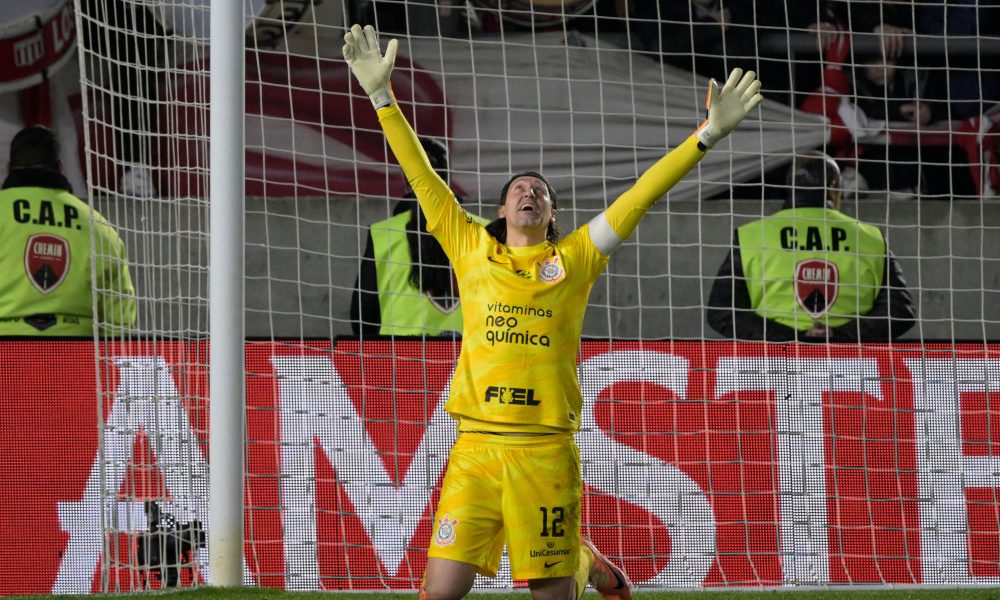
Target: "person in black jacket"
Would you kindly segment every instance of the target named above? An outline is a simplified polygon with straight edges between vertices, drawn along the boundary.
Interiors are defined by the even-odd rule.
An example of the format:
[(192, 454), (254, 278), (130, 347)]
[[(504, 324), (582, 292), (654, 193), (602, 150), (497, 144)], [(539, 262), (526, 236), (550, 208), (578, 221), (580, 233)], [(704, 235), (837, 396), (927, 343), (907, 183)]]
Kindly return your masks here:
[[(787, 179), (790, 196), (779, 213), (745, 225), (736, 231), (732, 250), (720, 267), (708, 300), (707, 319), (711, 328), (727, 338), (752, 341), (887, 342), (896, 339), (914, 326), (915, 309), (899, 264), (886, 245), (881, 232), (839, 212), (841, 175), (835, 160), (819, 151), (799, 157), (791, 166)], [(775, 268), (775, 261), (789, 266)], [(866, 248), (877, 248), (877, 252), (862, 250)], [(857, 314), (846, 314), (854, 307)], [(746, 273), (747, 265), (755, 272)]]
[[(408, 277), (412, 288), (427, 296), (442, 313), (456, 312), (456, 317), (460, 317), (458, 292), (450, 262), (437, 240), (426, 231), (425, 218), (411, 190), (397, 204), (393, 210), (392, 217), (407, 213), (406, 236), (412, 264), (408, 271)], [(369, 338), (373, 336), (399, 334), (403, 329), (383, 322), (375, 246), (370, 230), (352, 298), (351, 309), (352, 328), (354, 335)], [(420, 141), (433, 167), (444, 180), (449, 181), (447, 148), (441, 141), (421, 136)], [(450, 331), (456, 335), (461, 334), (459, 328)], [(456, 199), (461, 203), (465, 200), (456, 194)], [(441, 335), (434, 330), (429, 335)], [(460, 319), (451, 319), (460, 323)]]

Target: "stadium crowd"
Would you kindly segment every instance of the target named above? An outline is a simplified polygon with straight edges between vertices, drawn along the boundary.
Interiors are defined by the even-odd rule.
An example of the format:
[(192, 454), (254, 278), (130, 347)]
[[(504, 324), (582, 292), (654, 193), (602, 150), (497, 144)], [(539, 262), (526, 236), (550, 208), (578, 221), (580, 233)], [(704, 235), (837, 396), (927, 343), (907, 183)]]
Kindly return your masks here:
[[(1000, 4), (994, 0), (824, 0), (781, 3), (726, 0), (652, 1), (606, 0), (553, 3), (527, 0), (502, 2), (503, 11), (483, 9), (490, 4), (476, 1), (402, 4), (383, 0), (354, 0), (348, 8), (352, 22), (377, 24), (382, 31), (415, 35), (488, 36), (502, 31), (536, 29), (565, 30), (616, 37), (620, 44), (706, 78), (740, 65), (753, 69), (769, 81), (769, 98), (827, 118), (830, 129), (826, 152), (835, 157), (843, 171), (848, 194), (893, 190), (935, 199), (1000, 195), (1000, 109), (1000, 69), (982, 68), (1000, 52)], [(784, 168), (761, 176), (764, 186), (783, 188)]]

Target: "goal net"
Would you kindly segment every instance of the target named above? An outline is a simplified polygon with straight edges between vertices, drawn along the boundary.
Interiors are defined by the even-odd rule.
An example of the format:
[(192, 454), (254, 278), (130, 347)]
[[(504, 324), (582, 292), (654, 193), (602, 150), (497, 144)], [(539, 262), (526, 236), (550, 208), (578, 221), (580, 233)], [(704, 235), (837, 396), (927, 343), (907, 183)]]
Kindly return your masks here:
[[(244, 582), (297, 590), (414, 589), (422, 576), (441, 480), (456, 432), (444, 406), (461, 341), (453, 332), (460, 305), (449, 291), (425, 290), (407, 278), (412, 266), (426, 280), (451, 279), (407, 221), (414, 205), (368, 100), (340, 56), (345, 26), (358, 21), (400, 41), (392, 83), (401, 108), (470, 214), (485, 221), (495, 219), (500, 189), (513, 172), (541, 171), (558, 193), (559, 224), (565, 233), (589, 222), (667, 151), (683, 143), (703, 118), (706, 86), (736, 66), (758, 72), (766, 100), (653, 208), (630, 240), (615, 252), (590, 297), (578, 359), (584, 405), (579, 436), (584, 483), (583, 532), (640, 587), (1000, 584), (1000, 360), (998, 303), (1000, 202), (1000, 15), (962, 0), (820, 3), (486, 0), (246, 0), (245, 159), (245, 220), (246, 423)], [(89, 470), (60, 505), (60, 529), (69, 540), (51, 589), (64, 592), (204, 585), (208, 580), (208, 367), (209, 113), (241, 107), (211, 105), (207, 0), (76, 0), (86, 195), (125, 241), (140, 315), (127, 334), (97, 338), (95, 429), (80, 433), (75, 460)], [(881, 231), (913, 301), (914, 325), (893, 340), (827, 343), (768, 342), (720, 333), (707, 317), (710, 308), (728, 312), (729, 329), (751, 308), (712, 293), (740, 227), (781, 211), (790, 193), (788, 167), (812, 150), (832, 156), (842, 175), (839, 210)], [(857, 276), (822, 255), (802, 267), (795, 294), (806, 312), (810, 293), (831, 303)], [(833, 252), (832, 229), (784, 235), (788, 251)], [(476, 588), (520, 587), (504, 557), (498, 577), (477, 579)], [(430, 306), (435, 322), (406, 321)], [(852, 264), (860, 270), (872, 262), (857, 249)]]

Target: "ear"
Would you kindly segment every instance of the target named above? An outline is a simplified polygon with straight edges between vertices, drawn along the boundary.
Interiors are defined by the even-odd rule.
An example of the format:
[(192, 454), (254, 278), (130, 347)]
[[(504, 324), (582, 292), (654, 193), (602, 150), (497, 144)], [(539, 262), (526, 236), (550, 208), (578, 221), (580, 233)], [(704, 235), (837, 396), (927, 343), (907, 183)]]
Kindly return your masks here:
[(498, 218), (505, 218), (505, 204), (502, 204), (498, 205), (497, 210)]
[(840, 207), (842, 195), (842, 191), (839, 187), (837, 188), (831, 188), (828, 193), (828, 197), (834, 206), (835, 210), (840, 210)]
[(555, 223), (557, 215), (558, 211), (556, 209), (552, 209), (551, 213), (551, 217), (550, 221)]

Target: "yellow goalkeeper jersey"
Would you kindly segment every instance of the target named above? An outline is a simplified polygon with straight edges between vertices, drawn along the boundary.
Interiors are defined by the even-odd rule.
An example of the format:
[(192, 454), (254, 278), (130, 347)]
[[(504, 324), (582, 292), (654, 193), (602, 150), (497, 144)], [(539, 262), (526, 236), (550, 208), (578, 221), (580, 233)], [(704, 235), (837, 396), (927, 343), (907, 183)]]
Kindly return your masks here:
[[(444, 249), (455, 268), (463, 310), (463, 342), (445, 409), (460, 422), (459, 431), (522, 432), (574, 432), (579, 429), (582, 398), (577, 375), (577, 352), (590, 291), (609, 260), (592, 241), (607, 233), (591, 234), (588, 223), (554, 244), (547, 242), (528, 247), (509, 247), (496, 240), (455, 201), (453, 193), (432, 168), (399, 108), (394, 104), (377, 112), (389, 143), (425, 214), (427, 227)], [(693, 137), (646, 172), (635, 185), (605, 211), (603, 224), (623, 240), (627, 238), (649, 208), (704, 155)]]
[(576, 372), (577, 352), (590, 290), (609, 260), (592, 244), (585, 225), (555, 244), (548, 242), (528, 247), (508, 247), (499, 243), (480, 225), (466, 219), (460, 210), (443, 210), (436, 220), (428, 219), (428, 228), (439, 240), (454, 264), (463, 304), (463, 342), (446, 409), (467, 427), (479, 430), (505, 430), (513, 426), (538, 426), (572, 432), (578, 429), (582, 399)]

